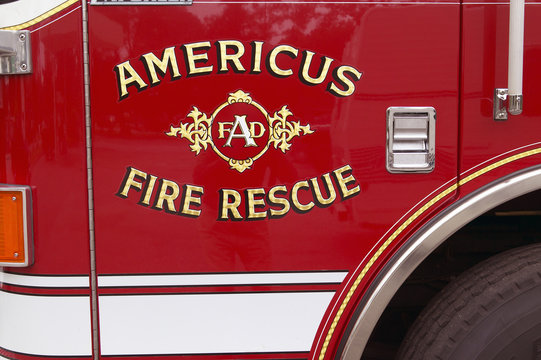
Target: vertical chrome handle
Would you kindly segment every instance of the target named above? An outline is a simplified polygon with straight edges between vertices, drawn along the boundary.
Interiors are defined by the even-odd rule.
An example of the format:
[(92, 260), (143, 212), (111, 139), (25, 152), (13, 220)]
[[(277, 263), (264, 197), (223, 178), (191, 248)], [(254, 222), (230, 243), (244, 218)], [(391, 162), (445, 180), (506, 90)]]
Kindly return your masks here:
[(522, 92), (523, 78), (523, 60), (524, 38), (524, 16), (525, 0), (510, 0), (509, 31), (508, 75), (508, 89), (496, 88), (494, 92), (494, 108), (493, 117), (495, 121), (507, 120), (508, 114), (515, 115), (521, 114), (523, 109), (523, 96)]
[(523, 108), (523, 96), (522, 92), (523, 70), (524, 27), (524, 10), (525, 4), (524, 0), (511, 0), (510, 5), (509, 43), (508, 79), (508, 110), (511, 115), (517, 115), (521, 113)]

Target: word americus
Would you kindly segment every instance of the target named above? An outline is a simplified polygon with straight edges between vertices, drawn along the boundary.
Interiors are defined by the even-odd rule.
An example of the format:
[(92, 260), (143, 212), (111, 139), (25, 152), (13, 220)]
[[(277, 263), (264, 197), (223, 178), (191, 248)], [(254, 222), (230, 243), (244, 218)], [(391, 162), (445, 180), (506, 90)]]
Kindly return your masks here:
[[(352, 95), (355, 90), (355, 82), (360, 80), (362, 73), (353, 67), (348, 65), (333, 66), (335, 60), (326, 56), (321, 56), (319, 60), (314, 59), (315, 53), (308, 50), (301, 50), (289, 45), (279, 45), (269, 49), (263, 41), (253, 41), (246, 46), (242, 42), (235, 40), (221, 40), (212, 44), (208, 41), (185, 44), (178, 47), (184, 60), (186, 77), (201, 76), (215, 73), (224, 74), (229, 72), (259, 74), (265, 71), (274, 77), (283, 78), (291, 76), (296, 73), (302, 83), (311, 86), (324, 84), (328, 92), (337, 97), (344, 97)], [(140, 91), (159, 84), (164, 76), (169, 73), (171, 80), (180, 80), (182, 76), (177, 59), (177, 48), (175, 46), (164, 49), (160, 57), (151, 52), (142, 55), (140, 59), (146, 74), (146, 80), (138, 73), (129, 60), (115, 66), (119, 97), (121, 101), (129, 96), (128, 88), (133, 87)]]

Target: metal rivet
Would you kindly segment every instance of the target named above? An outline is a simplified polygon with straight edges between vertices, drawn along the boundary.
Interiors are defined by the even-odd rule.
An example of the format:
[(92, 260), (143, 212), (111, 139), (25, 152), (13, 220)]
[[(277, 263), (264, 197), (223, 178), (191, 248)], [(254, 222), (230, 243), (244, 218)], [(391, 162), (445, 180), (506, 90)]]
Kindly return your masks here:
[(13, 202), (14, 201), (17, 199), (14, 195), (12, 198)]
[(26, 39), (26, 35), (24, 33), (20, 33), (22, 34), (19, 34), (19, 38), (21, 42), (22, 41), (24, 42)]
[(21, 70), (26, 71), (27, 69), (27, 64), (23, 63), (20, 65), (20, 68)]
[(16, 252), (12, 255), (16, 258), (20, 257), (18, 256), (20, 255)]

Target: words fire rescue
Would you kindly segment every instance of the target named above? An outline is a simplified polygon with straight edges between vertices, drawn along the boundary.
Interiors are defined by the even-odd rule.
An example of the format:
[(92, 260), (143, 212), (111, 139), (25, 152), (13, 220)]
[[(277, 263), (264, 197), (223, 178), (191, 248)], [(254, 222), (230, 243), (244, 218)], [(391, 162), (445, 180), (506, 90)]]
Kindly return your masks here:
[[(355, 90), (354, 81), (361, 80), (362, 72), (349, 65), (334, 66), (328, 81), (330, 70), (335, 60), (323, 55), (318, 62), (313, 60), (315, 53), (308, 50), (301, 51), (297, 48), (289, 45), (279, 45), (267, 50), (264, 41), (253, 41), (249, 44), (251, 55), (245, 57), (246, 49), (242, 42), (235, 40), (221, 40), (214, 43), (214, 47), (207, 41), (185, 44), (179, 47), (182, 52), (185, 65), (185, 76), (189, 78), (195, 76), (209, 75), (213, 73), (224, 74), (231, 70), (236, 73), (260, 74), (265, 70), (274, 77), (283, 78), (291, 76), (296, 73), (301, 82), (310, 86), (326, 84), (326, 90), (333, 95), (339, 97), (346, 97), (352, 95)], [(114, 70), (117, 80), (119, 99), (123, 100), (129, 96), (128, 87), (135, 87), (139, 92), (159, 84), (168, 71), (172, 81), (181, 79), (182, 75), (177, 62), (177, 54), (174, 46), (163, 50), (161, 58), (150, 52), (142, 55), (140, 59), (146, 74), (146, 80), (137, 72), (130, 61), (123, 62), (115, 66)]]
[[(275, 219), (283, 217), (291, 210), (301, 214), (309, 212), (315, 207), (326, 207), (331, 205), (337, 200), (337, 192), (343, 201), (358, 195), (361, 190), (348, 164), (333, 171), (324, 174), (319, 178), (315, 177), (308, 180), (300, 180), (290, 187), (283, 185), (278, 185), (269, 189), (261, 188), (249, 188), (242, 191), (231, 189), (220, 189), (217, 219), (221, 221), (229, 221)], [(119, 189), (117, 196), (125, 199), (129, 197), (139, 196), (139, 205), (177, 215), (198, 218), (202, 212), (203, 199), (205, 192), (202, 186), (186, 184), (181, 187), (174, 181), (157, 177), (132, 167), (128, 167)]]

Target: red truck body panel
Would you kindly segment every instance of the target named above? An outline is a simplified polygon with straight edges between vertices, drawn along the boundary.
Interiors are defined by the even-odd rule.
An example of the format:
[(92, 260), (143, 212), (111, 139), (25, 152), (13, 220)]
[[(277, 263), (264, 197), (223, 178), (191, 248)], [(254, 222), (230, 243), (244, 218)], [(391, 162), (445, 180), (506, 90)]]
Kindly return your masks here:
[[(356, 307), (385, 264), (413, 234), (442, 211), (488, 183), (540, 163), (541, 94), (538, 87), (541, 40), (536, 24), (541, 20), (541, 2), (526, 3), (524, 86), (524, 112), (499, 123), (492, 119), (494, 87), (506, 87), (508, 2), (276, 1), (194, 1), (192, 5), (105, 5), (68, 0), (38, 19), (14, 27), (31, 31), (34, 69), (32, 75), (0, 76), (0, 118), (5, 141), (0, 142), (0, 183), (26, 185), (32, 187), (35, 261), (29, 268), (2, 268), (0, 291), (6, 304), (15, 299), (54, 300), (57, 313), (31, 324), (33, 340), (22, 341), (23, 328), (13, 330), (9, 322), (0, 333), (0, 355), (14, 360), (40, 357), (174, 357), (206, 359), (333, 359)], [(387, 114), (388, 107), (432, 107), (436, 110), (435, 169), (427, 173), (392, 173), (386, 170)], [(61, 326), (74, 345), (65, 349), (59, 341), (36, 339)], [(88, 106), (85, 111), (84, 25), (88, 27)], [(65, 319), (76, 313), (87, 320), (80, 326)], [(61, 320), (49, 329), (43, 325), (55, 317)], [(88, 22), (82, 22), (82, 12), (88, 11)], [(0, 313), (10, 311), (0, 304)]]

